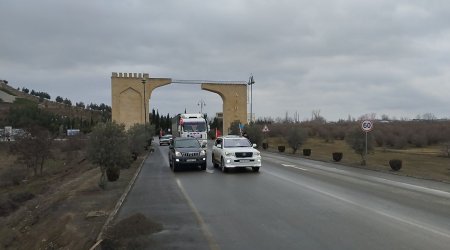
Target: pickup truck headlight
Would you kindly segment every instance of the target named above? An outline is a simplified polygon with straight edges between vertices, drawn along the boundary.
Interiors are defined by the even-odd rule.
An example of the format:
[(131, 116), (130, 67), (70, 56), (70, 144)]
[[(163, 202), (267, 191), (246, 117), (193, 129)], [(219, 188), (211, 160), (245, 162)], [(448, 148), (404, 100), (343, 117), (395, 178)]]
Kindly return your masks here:
[(182, 152), (176, 151), (175, 152), (175, 156), (180, 157), (182, 156), (181, 153)]
[(225, 152), (225, 156), (234, 156), (234, 153), (232, 152)]
[(260, 152), (255, 152), (254, 155), (256, 156), (260, 156)]
[(203, 151), (200, 151), (200, 156), (205, 156), (206, 154), (205, 150), (201, 150)]

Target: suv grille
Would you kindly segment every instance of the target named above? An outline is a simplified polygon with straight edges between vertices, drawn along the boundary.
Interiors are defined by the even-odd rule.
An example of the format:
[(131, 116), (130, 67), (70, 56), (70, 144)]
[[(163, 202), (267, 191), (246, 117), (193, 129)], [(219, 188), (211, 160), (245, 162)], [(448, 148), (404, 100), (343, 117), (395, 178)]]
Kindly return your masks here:
[(181, 156), (186, 157), (190, 157), (199, 156), (199, 152), (186, 152), (181, 154), (183, 155)]
[(236, 157), (241, 158), (245, 158), (252, 157), (253, 155), (253, 153), (251, 152), (237, 152), (235, 153)]

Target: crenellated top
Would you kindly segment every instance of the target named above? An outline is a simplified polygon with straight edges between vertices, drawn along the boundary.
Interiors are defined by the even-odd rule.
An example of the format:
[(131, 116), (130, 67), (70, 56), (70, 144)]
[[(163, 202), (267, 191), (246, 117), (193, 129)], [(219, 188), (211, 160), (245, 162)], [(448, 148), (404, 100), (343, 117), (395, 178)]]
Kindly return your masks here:
[(147, 73), (122, 73), (112, 72), (112, 77), (119, 78), (137, 78), (135, 79), (149, 78), (149, 74)]

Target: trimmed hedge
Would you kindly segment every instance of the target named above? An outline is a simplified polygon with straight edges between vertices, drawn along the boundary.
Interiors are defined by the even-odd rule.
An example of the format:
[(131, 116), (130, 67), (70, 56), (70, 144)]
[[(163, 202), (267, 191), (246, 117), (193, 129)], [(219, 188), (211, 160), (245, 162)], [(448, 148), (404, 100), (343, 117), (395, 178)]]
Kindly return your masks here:
[(343, 153), (341, 152), (333, 152), (332, 155), (334, 161), (339, 162), (343, 157)]
[(397, 171), (401, 169), (402, 167), (402, 160), (397, 159), (393, 159), (389, 161), (389, 164), (391, 168), (393, 171)]

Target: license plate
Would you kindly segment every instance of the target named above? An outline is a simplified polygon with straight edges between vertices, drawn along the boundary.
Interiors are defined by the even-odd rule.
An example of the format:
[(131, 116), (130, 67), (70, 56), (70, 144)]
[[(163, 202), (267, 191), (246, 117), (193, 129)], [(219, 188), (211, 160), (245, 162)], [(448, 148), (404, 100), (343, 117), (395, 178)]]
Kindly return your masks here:
[(249, 160), (240, 160), (241, 163), (245, 163), (250, 162)]
[(190, 162), (195, 162), (197, 160), (195, 159), (188, 159), (185, 161)]

